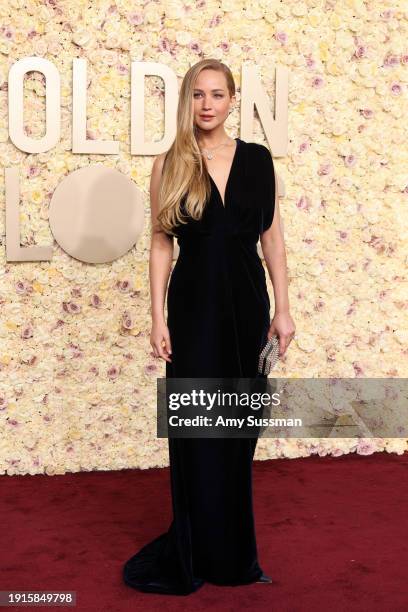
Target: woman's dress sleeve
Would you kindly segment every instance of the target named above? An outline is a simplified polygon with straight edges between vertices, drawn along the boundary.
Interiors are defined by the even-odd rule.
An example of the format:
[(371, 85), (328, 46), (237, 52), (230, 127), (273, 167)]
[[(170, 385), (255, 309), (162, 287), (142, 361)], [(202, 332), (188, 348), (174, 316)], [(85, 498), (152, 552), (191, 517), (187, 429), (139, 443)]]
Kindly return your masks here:
[(275, 196), (276, 186), (274, 166), (272, 156), (269, 150), (266, 146), (260, 144), (260, 172), (259, 174), (261, 183), (262, 203), (262, 223), (261, 225), (263, 233), (264, 232), (271, 227), (274, 216), (275, 206)]

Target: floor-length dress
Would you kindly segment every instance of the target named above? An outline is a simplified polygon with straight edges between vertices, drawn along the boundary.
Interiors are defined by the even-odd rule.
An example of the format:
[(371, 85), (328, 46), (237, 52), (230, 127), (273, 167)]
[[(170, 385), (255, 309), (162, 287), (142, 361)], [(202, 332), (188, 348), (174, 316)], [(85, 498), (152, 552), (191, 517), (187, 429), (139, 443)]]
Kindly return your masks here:
[[(201, 220), (188, 219), (188, 223), (175, 229), (180, 251), (169, 282), (167, 298), (167, 320), (172, 346), (172, 363), (166, 362), (166, 377), (256, 377), (259, 354), (266, 341), (270, 322), (270, 307), (265, 271), (256, 248), (261, 233), (270, 227), (274, 216), (275, 184), (272, 156), (265, 146), (236, 138), (236, 147), (226, 186), (224, 203), (214, 180), (210, 177), (211, 195)], [(252, 502), (252, 464), (257, 438), (168, 438), (169, 450), (173, 519), (168, 530), (142, 548), (125, 563), (123, 575), (126, 584), (141, 591), (183, 595), (196, 591), (205, 581), (220, 585), (238, 585), (256, 582), (263, 572), (258, 562)]]

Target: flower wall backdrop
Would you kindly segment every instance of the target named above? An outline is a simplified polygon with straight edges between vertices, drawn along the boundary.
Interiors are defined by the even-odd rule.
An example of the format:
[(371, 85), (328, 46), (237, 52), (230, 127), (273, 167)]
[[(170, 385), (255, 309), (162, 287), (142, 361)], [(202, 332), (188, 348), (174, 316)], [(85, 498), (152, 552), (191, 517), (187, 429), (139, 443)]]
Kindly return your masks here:
[[(274, 160), (287, 189), (281, 204), (289, 267), (291, 312), (297, 326), (297, 337), (273, 374), (282, 377), (405, 377), (407, 373), (407, 327), (408, 199), (406, 142), (408, 38), (406, 13), (402, 2), (341, 1), (312, 2), (254, 0), (135, 2), (10, 0), (0, 5), (0, 148), (2, 192), (0, 298), (0, 474), (54, 473), (168, 465), (167, 440), (156, 438), (156, 378), (164, 375), (165, 363), (154, 359), (150, 348), (150, 304), (148, 270), (150, 232), (149, 181), (153, 158), (129, 155), (130, 60), (162, 62), (173, 69), (180, 81), (190, 65), (204, 57), (217, 57), (231, 67), (237, 84), (237, 108), (227, 121), (229, 134), (239, 136), (240, 72), (244, 61), (256, 64), (272, 103), (274, 94), (274, 66), (280, 64), (290, 68), (288, 156)], [(98, 162), (117, 169), (136, 181), (145, 194), (146, 231), (132, 251), (110, 265), (87, 265), (68, 256), (55, 242), (52, 262), (5, 262), (4, 167), (19, 167), (21, 194), (21, 246), (53, 244), (48, 221), (49, 201), (58, 183), (72, 170)], [(7, 136), (7, 71), (18, 59), (33, 55), (49, 58), (58, 68), (62, 82), (62, 134), (58, 147), (42, 155), (19, 152)], [(256, 459), (381, 451), (403, 453), (408, 439), (260, 439)], [(72, 61), (76, 56), (88, 59), (88, 138), (117, 139), (121, 144), (120, 155), (87, 155), (71, 153)], [(43, 135), (45, 82), (42, 74), (31, 72), (25, 78), (25, 131), (35, 137)], [(161, 80), (152, 76), (146, 80), (146, 139), (160, 140), (162, 131), (163, 88)], [(266, 144), (260, 120), (254, 118), (254, 141)]]

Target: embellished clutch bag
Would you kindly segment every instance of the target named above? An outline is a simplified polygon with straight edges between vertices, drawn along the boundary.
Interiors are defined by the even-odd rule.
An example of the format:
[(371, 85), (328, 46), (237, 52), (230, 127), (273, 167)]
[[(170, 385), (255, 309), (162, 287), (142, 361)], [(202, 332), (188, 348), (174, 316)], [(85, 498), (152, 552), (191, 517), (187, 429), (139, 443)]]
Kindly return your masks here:
[(258, 372), (263, 375), (268, 375), (276, 363), (279, 357), (279, 341), (278, 336), (274, 334), (268, 341), (265, 346), (262, 350), (259, 357)]

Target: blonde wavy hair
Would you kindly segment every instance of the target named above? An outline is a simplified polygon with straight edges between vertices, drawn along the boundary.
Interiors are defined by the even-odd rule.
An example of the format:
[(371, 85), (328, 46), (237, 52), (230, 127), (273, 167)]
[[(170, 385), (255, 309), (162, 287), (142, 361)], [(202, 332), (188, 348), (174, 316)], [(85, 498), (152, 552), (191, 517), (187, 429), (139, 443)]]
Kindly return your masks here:
[(185, 223), (181, 209), (181, 201), (186, 195), (184, 207), (187, 214), (196, 220), (200, 220), (211, 191), (211, 185), (209, 175), (201, 154), (196, 137), (196, 128), (194, 124), (193, 103), (193, 96), (196, 79), (201, 71), (207, 69), (217, 70), (225, 74), (228, 89), (230, 96), (235, 95), (235, 84), (230, 68), (218, 60), (209, 58), (200, 61), (190, 67), (183, 79), (180, 90), (177, 112), (177, 124), (176, 137), (166, 155), (164, 163), (159, 191), (159, 211), (157, 220), (162, 229), (167, 233), (173, 235), (175, 226)]

